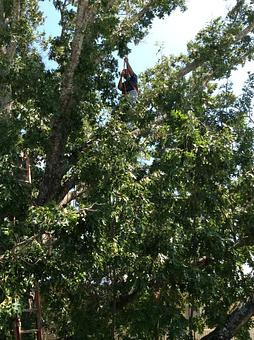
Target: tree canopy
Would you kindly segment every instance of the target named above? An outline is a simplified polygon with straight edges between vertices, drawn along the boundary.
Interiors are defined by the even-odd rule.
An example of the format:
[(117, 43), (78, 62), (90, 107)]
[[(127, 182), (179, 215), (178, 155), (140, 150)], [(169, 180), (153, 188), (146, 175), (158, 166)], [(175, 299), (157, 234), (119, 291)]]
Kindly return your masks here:
[[(186, 10), (185, 0), (134, 0), (124, 1), (52, 0), (53, 5), (60, 14), (61, 34), (47, 39), (40, 29), (44, 19), (39, 0), (0, 0), (0, 245), (0, 339), (13, 339), (12, 318), (22, 311), (25, 295), (39, 284), (42, 301), (44, 326), (62, 339), (157, 339), (166, 334), (168, 339), (194, 339), (196, 333), (202, 334), (205, 328), (212, 329), (202, 340), (239, 338), (246, 340), (254, 311), (253, 271), (254, 229), (254, 200), (253, 107), (254, 73), (249, 73), (240, 96), (235, 96), (229, 78), (233, 70), (254, 58), (254, 18), (253, 1), (237, 0), (224, 18), (217, 18), (205, 26), (189, 44), (186, 55), (162, 57), (158, 63), (139, 76), (140, 95), (136, 105), (131, 105), (117, 94), (115, 84), (118, 68), (116, 53), (122, 58), (129, 50), (130, 43), (138, 44), (148, 32), (155, 17), (163, 18), (177, 9)], [(47, 51), (49, 59), (58, 63), (52, 71), (47, 68), (40, 52), (42, 47)], [(29, 159), (32, 181), (28, 181), (25, 164)], [(243, 270), (248, 265), (248, 274)]]

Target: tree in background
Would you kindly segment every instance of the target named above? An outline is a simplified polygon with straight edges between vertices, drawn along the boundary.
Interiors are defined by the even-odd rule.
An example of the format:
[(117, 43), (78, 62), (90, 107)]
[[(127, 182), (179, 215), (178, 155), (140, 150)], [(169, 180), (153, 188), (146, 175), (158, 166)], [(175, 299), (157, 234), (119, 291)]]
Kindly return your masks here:
[[(141, 41), (155, 17), (163, 18), (177, 8), (185, 9), (184, 1), (67, 1), (52, 1), (60, 16), (61, 35), (47, 40), (36, 30), (43, 21), (38, 0), (0, 0), (1, 47), (0, 138), (0, 231), (1, 235), (0, 252), (0, 324), (1, 338), (11, 339), (11, 317), (22, 310), (22, 298), (39, 283), (43, 304), (44, 324), (62, 339), (157, 339), (166, 333), (169, 339), (192, 339), (206, 327), (215, 329), (202, 339), (229, 339), (237, 335), (239, 339), (246, 339), (251, 317), (254, 313), (253, 276), (253, 132), (251, 121), (254, 75), (250, 73), (240, 97), (235, 97), (228, 79), (232, 71), (254, 57), (254, 15), (252, 1), (238, 1), (225, 18), (215, 19), (189, 43), (187, 55), (163, 57), (155, 67), (143, 73), (140, 99), (134, 108), (123, 101), (118, 102), (114, 81), (117, 74), (117, 61), (113, 55), (116, 50), (121, 57), (128, 52), (127, 43)], [(47, 71), (37, 47), (38, 41), (49, 50), (49, 58), (57, 62), (58, 68)], [(32, 183), (26, 182), (19, 160), (22, 153), (31, 161)], [(247, 264), (251, 274), (246, 274), (242, 268)]]

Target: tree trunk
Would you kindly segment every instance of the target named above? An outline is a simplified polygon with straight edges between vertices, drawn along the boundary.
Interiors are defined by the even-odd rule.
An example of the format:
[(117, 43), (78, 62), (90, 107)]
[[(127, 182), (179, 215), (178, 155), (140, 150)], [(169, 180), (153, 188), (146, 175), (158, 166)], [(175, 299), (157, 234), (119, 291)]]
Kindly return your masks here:
[(61, 181), (63, 176), (67, 170), (64, 163), (64, 154), (65, 148), (70, 131), (70, 123), (71, 115), (75, 108), (76, 102), (73, 97), (75, 86), (74, 82), (75, 74), (75, 70), (77, 69), (85, 35), (86, 28), (93, 16), (93, 10), (89, 5), (87, 0), (80, 0), (78, 6), (76, 18), (76, 27), (74, 37), (72, 43), (71, 60), (62, 77), (62, 83), (60, 96), (59, 115), (53, 119), (52, 130), (50, 140), (50, 149), (47, 155), (45, 175), (44, 176), (37, 201), (37, 205), (42, 205), (47, 203), (60, 197), (61, 187)]
[[(13, 38), (9, 43), (0, 47), (0, 52), (6, 62), (7, 67), (3, 70), (1, 70), (2, 74), (1, 75), (2, 80), (0, 86), (0, 112), (5, 112), (9, 113), (11, 111), (12, 101), (12, 91), (11, 86), (7, 83), (5, 83), (5, 78), (7, 78), (10, 68), (10, 66), (13, 62), (16, 50), (16, 42)], [(2, 30), (7, 29), (8, 23), (10, 26), (10, 21), (15, 22), (19, 20), (20, 16), (21, 7), (20, 0), (13, 0), (12, 18), (6, 17), (6, 15), (3, 0), (0, 0), (0, 29)]]

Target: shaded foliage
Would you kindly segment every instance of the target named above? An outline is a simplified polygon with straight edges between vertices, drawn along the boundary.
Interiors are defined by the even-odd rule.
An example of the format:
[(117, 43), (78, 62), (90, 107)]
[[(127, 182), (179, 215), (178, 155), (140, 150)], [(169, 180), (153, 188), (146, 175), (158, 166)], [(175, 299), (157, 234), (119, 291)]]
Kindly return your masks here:
[[(217, 337), (225, 327), (227, 334), (238, 335), (238, 339), (247, 339), (248, 321), (252, 314), (248, 309), (234, 328), (232, 318), (240, 309), (253, 304), (253, 130), (251, 118), (253, 106), (253, 74), (249, 74), (241, 94), (236, 96), (228, 79), (232, 71), (248, 60), (253, 60), (253, 10), (247, 1), (238, 2), (226, 17), (214, 20), (189, 43), (187, 55), (163, 57), (156, 66), (146, 71), (140, 78), (141, 95), (135, 107), (117, 97), (114, 81), (118, 67), (115, 51), (121, 56), (128, 50), (129, 41), (137, 43), (143, 38), (155, 17), (163, 18), (177, 8), (184, 9), (184, 1), (125, 2), (52, 1), (60, 14), (61, 35), (47, 40), (36, 31), (43, 18), (36, 1), (16, 1), (0, 2), (1, 41), (0, 70), (4, 76), (1, 87), (0, 148), (0, 335), (8, 339), (12, 337), (11, 318), (22, 310), (26, 294), (39, 283), (42, 298), (44, 326), (63, 339), (112, 339), (117, 335), (123, 339), (157, 339), (166, 333), (170, 339), (192, 339), (195, 333), (202, 333), (205, 327), (212, 327)], [(42, 46), (49, 46), (49, 57), (59, 65), (51, 71), (47, 69), (34, 43), (40, 37)], [(32, 183), (26, 183), (26, 168), (19, 162), (21, 153), (30, 159)], [(249, 275), (244, 270), (244, 265), (248, 265)]]

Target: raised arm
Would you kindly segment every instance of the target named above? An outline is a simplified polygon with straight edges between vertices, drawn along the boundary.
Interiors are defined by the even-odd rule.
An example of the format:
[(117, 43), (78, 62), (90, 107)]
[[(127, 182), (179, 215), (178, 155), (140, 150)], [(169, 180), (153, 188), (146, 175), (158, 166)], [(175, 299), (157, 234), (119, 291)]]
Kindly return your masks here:
[(128, 58), (126, 55), (124, 58), (124, 62), (126, 63), (127, 69), (131, 77), (132, 75), (133, 77), (134, 72), (132, 68), (129, 63)]
[(120, 78), (118, 84), (118, 88), (121, 92), (123, 88), (122, 78), (122, 74), (121, 72)]

